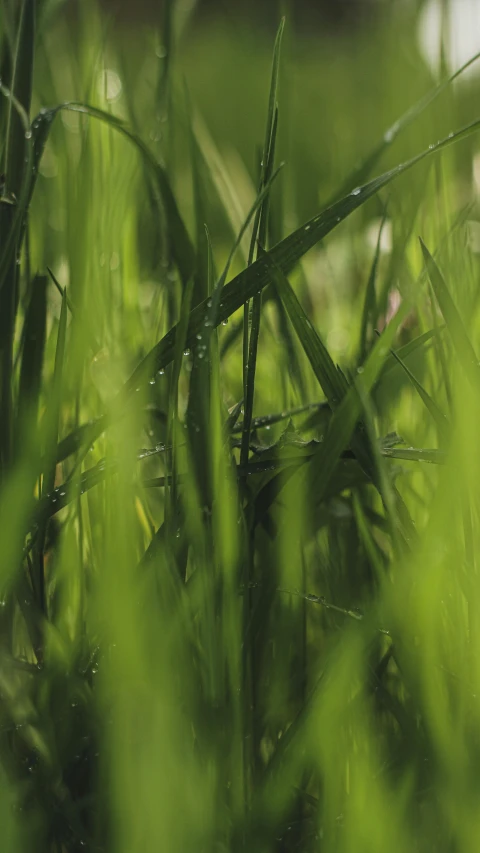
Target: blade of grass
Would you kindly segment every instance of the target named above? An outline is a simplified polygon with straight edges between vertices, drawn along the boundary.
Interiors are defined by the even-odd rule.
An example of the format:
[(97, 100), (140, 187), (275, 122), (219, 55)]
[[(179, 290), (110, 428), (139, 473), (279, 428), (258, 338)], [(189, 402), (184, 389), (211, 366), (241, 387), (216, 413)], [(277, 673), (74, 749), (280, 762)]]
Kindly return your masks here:
[(33, 280), (30, 299), (26, 310), (23, 337), (23, 347), (18, 395), (17, 416), (20, 436), (30, 419), (36, 423), (38, 414), (41, 380), (41, 374), (43, 365), (46, 334), (47, 310), (47, 288), (48, 280), (46, 276), (38, 275)]
[(445, 281), (436, 262), (423, 242), (420, 237), (420, 242), (424, 260), (433, 289), (452, 339), (455, 350), (473, 388), (478, 391), (480, 387), (480, 369), (477, 357), (469, 338), (463, 321), (455, 305)]
[(355, 168), (342, 185), (340, 190), (332, 196), (331, 203), (346, 193), (353, 187), (364, 182), (382, 156), (402, 131), (409, 127), (439, 95), (447, 89), (451, 84), (480, 58), (480, 53), (477, 53), (450, 76), (432, 89), (415, 104), (411, 107), (385, 131), (382, 139), (377, 145), (367, 156), (360, 165)]
[(448, 420), (444, 414), (431, 396), (413, 374), (405, 363), (393, 349), (391, 353), (407, 375), (435, 423), (438, 429), (439, 435), (442, 442), (446, 442), (450, 433), (450, 426)]
[(367, 352), (367, 339), (369, 328), (369, 323), (375, 315), (375, 305), (376, 301), (375, 288), (379, 258), (380, 257), (381, 239), (387, 216), (386, 210), (381, 220), (374, 257), (365, 294), (361, 325), (360, 342), (359, 363), (362, 364), (365, 359)]
[[(255, 379), (262, 301), (262, 290), (254, 295), (252, 307), (247, 300), (244, 307), (243, 372), (243, 387), (245, 404), (241, 452), (240, 456), (241, 464), (245, 465), (248, 459), (251, 425), (253, 414)], [(282, 38), (286, 19), (282, 19), (277, 34), (274, 49), (266, 128), (261, 167), (260, 193), (267, 184), (273, 173), (278, 125), (278, 116), (277, 97)], [(267, 196), (258, 211), (254, 225), (249, 256), (249, 265), (253, 262), (258, 245), (265, 249), (268, 229), (269, 200)]]
[[(44, 456), (45, 462), (41, 493), (42, 498), (52, 493), (55, 485), (57, 446), (62, 396), (62, 382), (65, 354), (66, 332), (68, 309), (65, 289), (62, 301), (57, 340), (52, 388), (46, 417), (45, 430), (45, 443)], [(39, 528), (35, 551), (35, 590), (40, 611), (47, 616), (47, 603), (45, 593), (45, 576), (44, 553), (46, 534), (46, 523)], [(37, 648), (36, 652), (38, 660), (38, 654), (42, 655), (42, 650)]]

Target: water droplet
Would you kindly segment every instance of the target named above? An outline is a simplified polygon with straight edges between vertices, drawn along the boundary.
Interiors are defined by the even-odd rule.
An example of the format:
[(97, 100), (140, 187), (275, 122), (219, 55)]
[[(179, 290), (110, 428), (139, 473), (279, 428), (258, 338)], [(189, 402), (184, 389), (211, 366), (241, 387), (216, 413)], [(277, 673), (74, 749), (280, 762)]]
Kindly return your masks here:
[(149, 380), (149, 384), (152, 385), (154, 385), (156, 381), (153, 377), (152, 379)]
[(229, 321), (227, 320), (229, 319), (224, 319), (222, 322), (222, 326), (227, 326)]
[(308, 231), (311, 229), (311, 225), (309, 224), (307, 225), (306, 225), (304, 230), (307, 232)]
[(361, 366), (357, 368), (357, 373), (359, 374), (363, 374), (364, 372), (364, 368)]
[(26, 140), (30, 140), (32, 138), (32, 134), (31, 130), (27, 130), (25, 133), (25, 138)]
[(160, 59), (163, 59), (167, 57), (167, 51), (164, 45), (158, 45), (155, 51), (156, 56)]
[(185, 349), (183, 354), (185, 355), (183, 356), (189, 356), (191, 353), (190, 349), (186, 348), (188, 349)]
[(361, 189), (359, 186), (351, 191), (351, 195), (356, 196), (357, 196), (361, 193)]
[(165, 370), (162, 368), (158, 371), (157, 375), (159, 376), (163, 376), (165, 374)]

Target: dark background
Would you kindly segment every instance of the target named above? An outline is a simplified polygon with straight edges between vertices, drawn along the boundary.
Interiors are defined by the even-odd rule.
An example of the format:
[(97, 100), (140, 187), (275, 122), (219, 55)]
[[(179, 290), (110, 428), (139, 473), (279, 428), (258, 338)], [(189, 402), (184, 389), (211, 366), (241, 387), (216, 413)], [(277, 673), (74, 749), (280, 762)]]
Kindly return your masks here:
[[(281, 0), (198, 0), (195, 6), (194, 17), (198, 20), (222, 17), (233, 19), (247, 18), (258, 26), (267, 26), (278, 21), (279, 14), (287, 12), (290, 23), (300, 30), (318, 26), (350, 27), (364, 22), (373, 14), (378, 13), (382, 5), (376, 0), (292, 0), (285, 2)], [(152, 22), (159, 19), (163, 12), (163, 0), (102, 0), (103, 7), (120, 21)]]

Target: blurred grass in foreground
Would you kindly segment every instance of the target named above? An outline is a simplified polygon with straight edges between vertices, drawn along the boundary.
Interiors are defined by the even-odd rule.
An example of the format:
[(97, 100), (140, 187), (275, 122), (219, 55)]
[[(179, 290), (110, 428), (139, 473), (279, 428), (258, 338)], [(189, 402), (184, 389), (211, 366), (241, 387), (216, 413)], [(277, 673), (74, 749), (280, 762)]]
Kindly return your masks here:
[(416, 11), (412, 6), (349, 43), (297, 42), (280, 26), (274, 52), (245, 32), (180, 33), (175, 4), (168, 5), (160, 32), (116, 32), (88, 2), (67, 13), (53, 4), (2, 2), (2, 51), (0, 247), (0, 720), (2, 849), (10, 851), (346, 851), (477, 851), (480, 838), (478, 811), (479, 709), (478, 566), (480, 456), (476, 428), (480, 411), (478, 264), (478, 82), (432, 81), (412, 40)]

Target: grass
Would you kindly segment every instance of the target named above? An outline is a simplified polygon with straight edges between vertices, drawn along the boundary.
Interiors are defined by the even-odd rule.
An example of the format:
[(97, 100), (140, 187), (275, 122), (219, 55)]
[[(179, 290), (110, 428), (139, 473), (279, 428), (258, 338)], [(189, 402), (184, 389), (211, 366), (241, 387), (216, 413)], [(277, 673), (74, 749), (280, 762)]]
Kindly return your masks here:
[[(168, 2), (159, 32), (117, 30), (93, 5), (2, 1), (1, 50), (0, 349), (0, 818), (7, 851), (289, 851), (437, 851), (468, 853), (478, 849), (479, 665), (477, 555), (479, 536), (479, 321), (477, 249), (478, 83), (461, 72), (432, 81), (411, 39), (416, 4), (345, 40), (345, 67), (333, 66), (328, 44), (296, 41), (282, 19), (274, 46), (239, 29), (189, 30), (180, 5)], [(376, 112), (371, 91), (383, 67)], [(310, 108), (314, 96), (322, 106), (321, 122)]]

